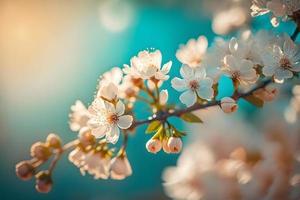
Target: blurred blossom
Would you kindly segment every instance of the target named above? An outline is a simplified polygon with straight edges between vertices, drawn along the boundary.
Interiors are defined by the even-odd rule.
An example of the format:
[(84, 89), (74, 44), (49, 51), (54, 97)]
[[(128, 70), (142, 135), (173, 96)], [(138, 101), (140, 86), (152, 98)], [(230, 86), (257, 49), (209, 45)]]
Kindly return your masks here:
[(99, 17), (100, 21), (104, 28), (111, 32), (121, 32), (125, 30), (131, 24), (133, 20), (134, 10), (132, 6), (128, 1), (114, 0), (106, 0), (102, 2), (101, 1), (99, 8)]
[(204, 0), (203, 3), (204, 8), (211, 13), (212, 13), (212, 28), (215, 33), (223, 35), (226, 34), (230, 33), (232, 31), (236, 30), (249, 22), (251, 18), (250, 13), (249, 15), (250, 1), (248, 0), (225, 0), (221, 1), (217, 0)]
[(286, 109), (284, 113), (285, 118), (287, 122), (292, 123), (296, 123), (299, 117), (300, 109), (300, 85), (296, 85), (296, 87), (295, 85), (292, 91), (293, 95), (293, 96), (290, 101), (290, 103), (288, 107)]
[[(225, 117), (218, 107), (197, 113), (207, 122), (195, 130), (197, 134), (190, 145), (184, 149), (183, 153), (179, 158), (176, 167), (170, 167), (165, 170), (163, 174), (164, 186), (167, 195), (174, 199), (189, 199), (193, 200), (200, 199), (273, 199), (277, 200), (286, 199), (299, 199), (300, 195), (297, 191), (299, 188), (299, 176), (300, 164), (296, 159), (296, 152), (300, 151), (299, 140), (300, 135), (299, 128), (297, 131), (278, 125), (268, 129), (261, 135), (256, 133), (260, 131), (255, 130), (239, 117), (235, 116), (229, 116)], [(229, 130), (228, 127), (235, 127)]]

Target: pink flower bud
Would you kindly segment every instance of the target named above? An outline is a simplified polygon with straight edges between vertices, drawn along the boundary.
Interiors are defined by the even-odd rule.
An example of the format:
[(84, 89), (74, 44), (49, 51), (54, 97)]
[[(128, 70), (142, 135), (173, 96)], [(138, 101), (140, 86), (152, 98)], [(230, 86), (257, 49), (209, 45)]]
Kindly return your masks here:
[(21, 161), (23, 162), (19, 162), (16, 166), (16, 174), (19, 178), (23, 180), (27, 180), (31, 179), (34, 174), (34, 167), (27, 161)]
[(51, 147), (57, 149), (61, 148), (61, 144), (62, 144), (61, 140), (59, 136), (53, 133), (49, 134), (46, 140), (46, 143)]
[(34, 143), (31, 147), (31, 151), (30, 149), (31, 156), (36, 158), (40, 160), (46, 160), (51, 156), (51, 152), (48, 146), (45, 144), (41, 142), (38, 142)]
[(235, 100), (229, 97), (225, 97), (221, 99), (221, 106), (222, 110), (226, 113), (230, 113), (235, 112), (238, 108), (238, 106)]
[(162, 147), (164, 152), (169, 154), (170, 153), (171, 153), (170, 149), (168, 145), (168, 139), (164, 139), (162, 143)]
[(131, 175), (132, 173), (131, 165), (130, 164), (126, 155), (121, 155), (112, 159), (111, 164), (111, 177), (112, 179), (121, 180)]
[(171, 153), (179, 153), (181, 151), (182, 147), (182, 142), (181, 138), (177, 137), (170, 137), (168, 140), (167, 146), (168, 146)]
[(35, 187), (38, 192), (44, 193), (48, 193), (52, 188), (52, 181), (50, 173), (47, 171), (43, 171), (39, 172), (36, 176), (36, 185)]
[(278, 94), (278, 92), (277, 88), (271, 86), (267, 86), (267, 87), (259, 89), (253, 92), (254, 96), (255, 96), (260, 99), (264, 101), (271, 101), (275, 99)]
[(162, 147), (162, 144), (160, 140), (156, 139), (151, 139), (146, 143), (146, 147), (148, 151), (148, 152), (152, 153), (156, 153), (160, 151)]

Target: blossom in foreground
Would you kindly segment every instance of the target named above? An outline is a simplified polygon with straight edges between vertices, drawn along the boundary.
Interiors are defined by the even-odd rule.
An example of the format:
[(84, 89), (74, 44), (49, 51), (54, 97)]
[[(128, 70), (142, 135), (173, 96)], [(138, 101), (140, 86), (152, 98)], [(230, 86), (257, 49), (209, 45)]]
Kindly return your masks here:
[(231, 78), (232, 78), (234, 82), (237, 82), (244, 86), (249, 86), (247, 85), (253, 84), (257, 81), (258, 77), (254, 68), (253, 69), (254, 65), (251, 61), (230, 55), (227, 55), (224, 59), (225, 66), (222, 69), (225, 74), (226, 75)]
[(154, 78), (157, 80), (168, 80), (169, 76), (168, 74), (171, 68), (172, 62), (170, 61), (165, 64), (164, 64), (161, 69), (162, 59), (162, 55), (160, 51), (158, 50), (151, 52), (145, 50), (140, 52), (139, 51), (138, 55), (131, 58), (130, 65), (132, 66), (125, 65), (123, 70), (125, 74), (130, 74), (137, 77), (147, 80)]
[(187, 43), (186, 45), (181, 45), (179, 49), (177, 50), (176, 55), (177, 59), (182, 63), (187, 65), (193, 68), (198, 67), (201, 63), (206, 52), (208, 46), (208, 42), (205, 36), (199, 36), (197, 40), (193, 39), (190, 39)]
[(162, 144), (160, 140), (158, 139), (152, 139), (154, 138), (150, 139), (146, 144), (146, 147), (147, 151), (155, 154), (156, 153), (160, 151), (162, 147)]
[(112, 179), (121, 180), (131, 175), (132, 173), (132, 169), (127, 157), (126, 154), (122, 154), (112, 159), (111, 164), (111, 175), (110, 175)]
[(296, 72), (300, 72), (300, 55), (299, 48), (290, 38), (286, 37), (282, 47), (281, 47), (277, 45), (273, 45), (271, 51), (266, 52), (264, 56), (262, 57), (265, 66), (263, 68), (263, 74), (266, 76), (274, 76), (275, 80), (280, 81), (284, 80), (285, 79), (292, 78), (294, 74), (292, 73)]
[(276, 27), (279, 25), (280, 19), (284, 21), (285, 21), (294, 15), (294, 13), (300, 10), (300, 1), (298, 0), (252, 0), (252, 4), (251, 8), (252, 12), (251, 15), (255, 17), (256, 16), (265, 15), (263, 14), (271, 13), (271, 22), (274, 27)]
[(87, 109), (81, 101), (77, 100), (74, 105), (71, 106), (71, 112), (69, 115), (70, 120), (69, 123), (70, 129), (73, 131), (78, 131), (82, 128), (86, 126), (87, 126), (87, 122), (89, 119), (89, 113)]
[(124, 115), (125, 109), (125, 105), (120, 100), (114, 105), (106, 101), (96, 99), (91, 106), (90, 111), (91, 109), (91, 118), (88, 123), (92, 131), (92, 134), (97, 138), (101, 138), (105, 136), (106, 136), (106, 141), (114, 144), (118, 141), (120, 132), (119, 128), (120, 129), (127, 129), (131, 126), (133, 119), (134, 118), (130, 115)]
[(168, 144), (168, 149), (169, 149), (171, 153), (179, 153), (181, 151), (182, 147), (182, 142), (181, 138), (177, 137), (170, 137), (168, 140), (167, 146)]
[(186, 65), (183, 65), (180, 70), (180, 74), (184, 78), (182, 79), (175, 77), (171, 82), (174, 89), (180, 92), (183, 92), (180, 96), (179, 98), (181, 102), (187, 106), (191, 106), (196, 103), (198, 97), (208, 100), (212, 99), (214, 94), (214, 91), (212, 87), (213, 85), (213, 81), (210, 77), (206, 77), (206, 72), (204, 68), (194, 68), (196, 69), (191, 68)]

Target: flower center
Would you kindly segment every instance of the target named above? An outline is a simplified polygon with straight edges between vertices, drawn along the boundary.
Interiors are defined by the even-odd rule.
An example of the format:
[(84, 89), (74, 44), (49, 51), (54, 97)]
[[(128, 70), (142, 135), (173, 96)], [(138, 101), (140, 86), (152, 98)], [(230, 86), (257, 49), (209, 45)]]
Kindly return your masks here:
[(291, 68), (291, 63), (289, 59), (285, 57), (284, 57), (280, 59), (280, 63), (279, 61), (281, 67), (285, 69), (287, 69)]
[(194, 80), (193, 80), (189, 82), (189, 85), (190, 89), (195, 91), (196, 90), (199, 88), (199, 84), (198, 81)]
[(110, 115), (107, 117), (107, 119), (108, 123), (113, 124), (117, 123), (119, 119), (118, 115), (114, 114)]
[(240, 71), (234, 71), (232, 74), (232, 78), (234, 79), (238, 79), (239, 78), (241, 74), (240, 75)]

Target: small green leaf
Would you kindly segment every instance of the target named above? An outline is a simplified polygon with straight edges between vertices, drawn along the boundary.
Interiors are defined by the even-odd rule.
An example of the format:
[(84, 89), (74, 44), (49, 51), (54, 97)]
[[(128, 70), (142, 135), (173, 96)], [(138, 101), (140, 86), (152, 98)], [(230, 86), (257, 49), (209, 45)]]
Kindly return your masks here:
[(179, 129), (177, 129), (172, 125), (171, 127), (173, 135), (173, 136), (178, 137), (182, 137), (186, 135), (187, 134), (183, 132), (178, 130)]
[(184, 121), (192, 123), (203, 123), (203, 121), (197, 116), (191, 113), (186, 113), (180, 116)]
[(151, 133), (158, 130), (160, 128), (161, 124), (161, 122), (157, 120), (156, 120), (152, 122), (148, 125), (148, 126), (146, 130), (146, 133)]
[(258, 107), (263, 107), (264, 103), (264, 101), (258, 98), (253, 95), (248, 96), (244, 97), (245, 100)]

